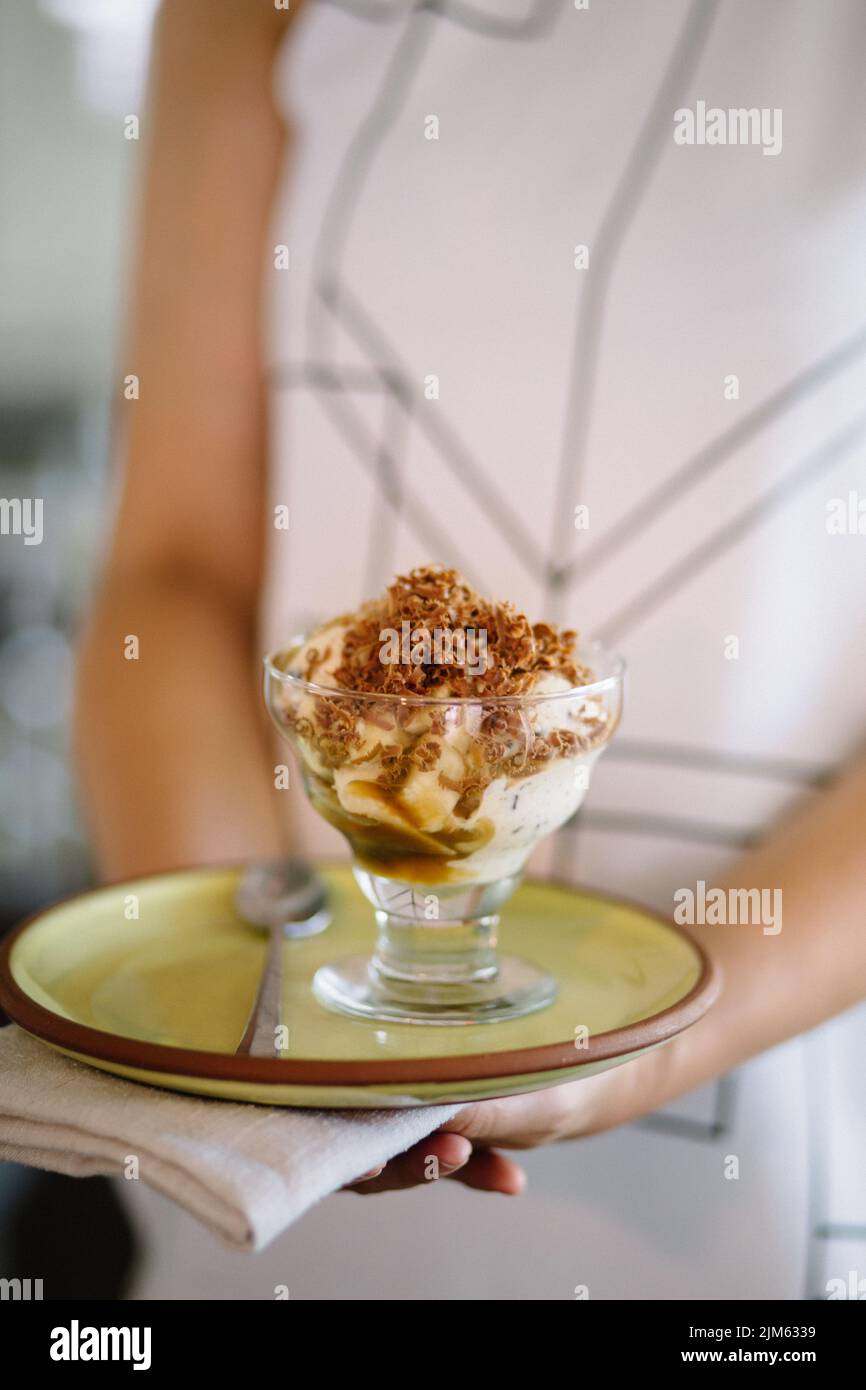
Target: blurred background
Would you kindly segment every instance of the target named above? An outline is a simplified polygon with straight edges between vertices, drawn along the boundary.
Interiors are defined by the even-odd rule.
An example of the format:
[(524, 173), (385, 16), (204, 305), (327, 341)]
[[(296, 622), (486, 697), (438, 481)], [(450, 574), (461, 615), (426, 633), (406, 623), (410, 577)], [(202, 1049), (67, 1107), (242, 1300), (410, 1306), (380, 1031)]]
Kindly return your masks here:
[[(43, 543), (26, 545), (24, 535), (0, 536), (0, 931), (54, 898), (85, 887), (90, 879), (85, 831), (76, 803), (69, 758), (73, 634), (86, 603), (108, 530), (110, 424), (128, 233), (141, 143), (124, 137), (124, 116), (141, 110), (155, 0), (5, 0), (0, 9), (0, 397), (0, 497), (43, 499)], [(75, 1182), (70, 1179), (5, 1165), (0, 1168), (0, 1259), (4, 1272), (39, 1268), (53, 1297), (115, 1298), (125, 1290), (135, 1266), (133, 1234), (108, 1181)]]
[(141, 110), (154, 0), (5, 0), (0, 10), (0, 249), (0, 497), (43, 499), (44, 543), (26, 545), (22, 535), (0, 537), (0, 922), (4, 927), (41, 904), (87, 883), (87, 848), (69, 777), (67, 753), (71, 696), (71, 635), (88, 594), (106, 530), (106, 497), (111, 408), (130, 210), (141, 143), (124, 136), (124, 116)]

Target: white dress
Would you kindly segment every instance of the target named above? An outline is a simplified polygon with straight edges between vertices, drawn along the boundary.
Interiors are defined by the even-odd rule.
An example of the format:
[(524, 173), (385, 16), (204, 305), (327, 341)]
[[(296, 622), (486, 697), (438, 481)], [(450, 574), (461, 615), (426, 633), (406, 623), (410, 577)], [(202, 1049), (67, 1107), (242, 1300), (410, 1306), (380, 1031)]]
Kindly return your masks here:
[[(539, 867), (672, 910), (674, 889), (706, 880), (853, 750), (864, 729), (866, 534), (857, 534), (857, 503), (866, 497), (866, 84), (862, 81), (866, 7), (857, 0), (590, 1), (589, 7), (533, 0), (444, 0), (419, 10), (401, 0), (312, 2), (283, 50), (275, 80), (299, 137), (274, 213), (272, 242), (289, 250), (288, 270), (268, 251), (273, 502), (290, 506), (290, 530), (274, 532), (263, 631), (274, 642), (381, 589), (392, 573), (434, 559), (459, 565), (479, 588), (616, 644), (630, 665), (627, 718), (598, 769), (583, 813), (540, 858)], [(864, 1021), (862, 1008), (627, 1130), (529, 1155), (530, 1193), (518, 1203), (455, 1191), (325, 1203), (280, 1243), (298, 1297), (570, 1298), (582, 1283), (594, 1298), (826, 1297), (826, 1280), (866, 1272)], [(725, 143), (677, 144), (678, 110), (766, 108), (763, 143)], [(309, 849), (337, 849), (337, 836), (301, 808), (299, 836)], [(728, 1154), (739, 1156), (740, 1180), (725, 1180)]]

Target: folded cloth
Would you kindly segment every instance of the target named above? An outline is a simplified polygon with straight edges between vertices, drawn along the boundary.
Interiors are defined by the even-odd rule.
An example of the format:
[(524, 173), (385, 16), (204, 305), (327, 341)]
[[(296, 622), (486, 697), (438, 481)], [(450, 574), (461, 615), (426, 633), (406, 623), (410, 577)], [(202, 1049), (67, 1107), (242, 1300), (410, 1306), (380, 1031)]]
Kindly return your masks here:
[(279, 1109), (192, 1097), (116, 1078), (63, 1056), (12, 1025), (0, 1030), (0, 1159), (82, 1177), (133, 1173), (192, 1213), (233, 1247), (260, 1251), (317, 1201), (420, 1141), (459, 1110), (457, 1105), (369, 1111)]

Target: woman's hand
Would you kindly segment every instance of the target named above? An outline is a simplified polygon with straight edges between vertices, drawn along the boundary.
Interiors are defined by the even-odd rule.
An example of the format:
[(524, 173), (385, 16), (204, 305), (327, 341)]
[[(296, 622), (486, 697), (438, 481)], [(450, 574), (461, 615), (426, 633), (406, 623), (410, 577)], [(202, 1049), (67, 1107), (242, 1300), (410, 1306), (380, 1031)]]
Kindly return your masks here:
[(614, 1071), (533, 1093), (468, 1105), (436, 1132), (393, 1159), (384, 1168), (362, 1176), (346, 1189), (364, 1195), (425, 1185), (445, 1176), (472, 1188), (509, 1195), (519, 1195), (527, 1185), (524, 1168), (498, 1151), (500, 1147), (511, 1149), (529, 1149), (603, 1129), (617, 1121), (612, 1099), (621, 1091), (621, 1080)]

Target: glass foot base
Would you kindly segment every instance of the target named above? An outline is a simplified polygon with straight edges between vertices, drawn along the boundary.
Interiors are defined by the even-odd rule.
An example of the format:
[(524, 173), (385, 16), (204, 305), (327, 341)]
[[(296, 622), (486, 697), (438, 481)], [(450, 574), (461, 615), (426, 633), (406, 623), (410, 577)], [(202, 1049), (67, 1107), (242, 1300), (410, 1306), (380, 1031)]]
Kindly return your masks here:
[(432, 983), (387, 982), (387, 987), (377, 984), (368, 956), (353, 956), (319, 968), (313, 980), (313, 994), (323, 1006), (343, 1014), (388, 1022), (434, 1025), (479, 1024), (519, 1018), (547, 1007), (556, 996), (557, 988), (554, 978), (530, 963), (515, 957), (498, 958), (498, 971), (489, 981), (469, 985)]

